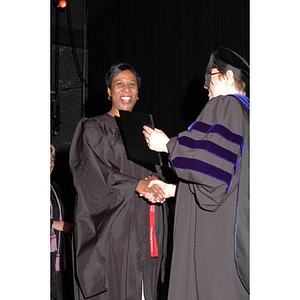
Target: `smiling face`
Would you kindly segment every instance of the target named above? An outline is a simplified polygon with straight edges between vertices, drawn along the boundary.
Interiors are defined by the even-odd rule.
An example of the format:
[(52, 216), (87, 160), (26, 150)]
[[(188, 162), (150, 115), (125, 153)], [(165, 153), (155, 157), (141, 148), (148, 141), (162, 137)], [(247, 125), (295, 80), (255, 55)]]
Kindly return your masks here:
[(137, 79), (135, 75), (132, 71), (128, 70), (124, 70), (116, 75), (111, 82), (111, 86), (107, 88), (107, 92), (109, 97), (111, 97), (112, 105), (111, 109), (109, 112), (110, 115), (115, 116), (119, 116), (119, 110), (131, 111), (136, 103), (138, 99), (138, 84)]

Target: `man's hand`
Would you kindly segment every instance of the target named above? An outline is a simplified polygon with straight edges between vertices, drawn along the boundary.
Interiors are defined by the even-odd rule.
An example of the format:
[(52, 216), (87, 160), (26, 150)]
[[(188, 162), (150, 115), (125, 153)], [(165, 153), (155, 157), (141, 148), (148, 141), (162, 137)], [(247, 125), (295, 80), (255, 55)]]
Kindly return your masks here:
[(157, 152), (164, 152), (168, 153), (168, 150), (166, 146), (169, 140), (170, 140), (168, 137), (162, 130), (158, 129), (153, 129), (148, 126), (144, 125), (146, 126), (143, 126), (143, 133), (148, 146), (151, 150), (153, 150)]
[(156, 179), (155, 180), (151, 180), (148, 186), (148, 187), (150, 190), (159, 188), (160, 189), (162, 190), (164, 194), (164, 198), (167, 198), (174, 197), (176, 193), (177, 185), (173, 184), (169, 184), (160, 180)]
[(165, 200), (164, 193), (163, 189), (158, 185), (151, 186), (151, 188), (148, 187), (150, 181), (151, 182), (152, 181), (151, 178), (147, 178), (149, 179), (144, 179), (139, 181), (137, 186), (136, 189), (140, 196), (144, 197), (153, 203), (157, 203), (157, 202), (161, 203)]

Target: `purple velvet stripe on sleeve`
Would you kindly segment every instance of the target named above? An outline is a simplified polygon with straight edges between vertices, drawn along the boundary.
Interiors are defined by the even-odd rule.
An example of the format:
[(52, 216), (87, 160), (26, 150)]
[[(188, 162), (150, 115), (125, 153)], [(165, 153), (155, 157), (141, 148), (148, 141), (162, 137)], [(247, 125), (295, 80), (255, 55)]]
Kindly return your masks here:
[(232, 176), (231, 174), (219, 168), (212, 165), (196, 159), (187, 158), (183, 157), (176, 157), (176, 158), (172, 160), (172, 166), (176, 168), (188, 170), (192, 170), (197, 172), (202, 173), (218, 180), (225, 182), (227, 185), (226, 194), (231, 184)]
[(184, 136), (178, 138), (178, 141), (180, 145), (193, 149), (199, 149), (204, 150), (233, 164), (235, 172), (236, 172), (238, 165), (238, 155), (237, 155), (233, 152), (210, 141), (204, 140), (195, 140), (191, 138)]
[(241, 151), (241, 155), (243, 153), (244, 145), (244, 141), (243, 137), (230, 131), (229, 129), (219, 124), (211, 125), (205, 123), (200, 121), (196, 121), (189, 126), (188, 130), (194, 130), (205, 133), (214, 133), (218, 134), (227, 140), (240, 146)]

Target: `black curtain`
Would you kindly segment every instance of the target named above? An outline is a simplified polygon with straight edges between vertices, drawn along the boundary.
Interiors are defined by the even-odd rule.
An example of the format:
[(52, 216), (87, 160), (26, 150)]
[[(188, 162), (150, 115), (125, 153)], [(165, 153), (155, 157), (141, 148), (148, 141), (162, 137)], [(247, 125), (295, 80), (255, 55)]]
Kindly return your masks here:
[(143, 0), (111, 1), (88, 0), (87, 4), (88, 16), (89, 80), (89, 96), (86, 105), (86, 116), (92, 116), (107, 112), (110, 106), (107, 96), (104, 77), (111, 64), (118, 62), (127, 62), (135, 66), (141, 75), (142, 79), (142, 86), (139, 93), (140, 98), (134, 110), (153, 114), (156, 126), (172, 136), (185, 129), (197, 116), (207, 101), (207, 91), (203, 89), (205, 69), (211, 52), (220, 45), (233, 49), (249, 62), (249, 0), (157, 0), (149, 1)]

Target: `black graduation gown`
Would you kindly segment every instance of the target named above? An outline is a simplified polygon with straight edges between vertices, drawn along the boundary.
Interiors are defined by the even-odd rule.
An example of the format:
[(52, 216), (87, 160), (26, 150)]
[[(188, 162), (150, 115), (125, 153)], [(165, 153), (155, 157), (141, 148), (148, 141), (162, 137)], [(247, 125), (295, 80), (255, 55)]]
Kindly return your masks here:
[[(51, 299), (54, 300), (54, 299), (61, 300), (65, 299), (65, 292), (64, 288), (66, 276), (65, 272), (65, 267), (64, 260), (66, 259), (65, 254), (65, 237), (64, 233), (54, 230), (56, 237), (56, 245), (59, 249), (60, 258), (59, 263), (59, 271), (56, 271), (55, 267), (57, 256), (58, 251), (50, 252), (51, 284), (50, 282)], [(63, 203), (61, 200), (61, 196), (60, 191), (56, 183), (51, 180), (50, 200), (52, 205), (53, 213), (52, 220), (50, 217), (50, 231), (54, 220), (59, 221), (60, 212), (61, 210), (61, 215), (63, 220), (65, 211)], [(60, 237), (60, 243), (59, 240), (59, 235)], [(57, 200), (59, 203), (58, 205)]]
[(140, 300), (142, 293), (142, 281), (144, 282), (146, 299), (156, 299), (158, 278), (160, 272), (164, 273), (164, 264), (166, 252), (167, 236), (167, 205), (156, 205), (156, 235), (158, 246), (159, 256), (155, 258), (150, 258), (149, 237), (149, 202), (139, 196), (135, 191), (138, 181), (149, 176), (151, 171), (127, 159), (125, 150), (115, 118), (107, 114), (88, 119), (84, 118), (79, 123), (74, 135), (70, 151), (70, 164), (76, 190), (78, 195), (75, 211), (74, 233), (75, 243), (75, 272), (80, 290), (79, 298), (83, 300), (82, 295), (90, 299), (105, 300)]
[(195, 122), (190, 126), (188, 130), (171, 139), (167, 145), (169, 152), (170, 163), (180, 180), (177, 197), (174, 226), (174, 242), (168, 299), (173, 300), (191, 299), (196, 300), (241, 300), (248, 299), (249, 259), (249, 196), (248, 192), (249, 184), (248, 178), (249, 116), (248, 110), (233, 96), (228, 95), (215, 97), (208, 102)]

